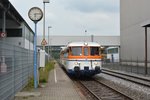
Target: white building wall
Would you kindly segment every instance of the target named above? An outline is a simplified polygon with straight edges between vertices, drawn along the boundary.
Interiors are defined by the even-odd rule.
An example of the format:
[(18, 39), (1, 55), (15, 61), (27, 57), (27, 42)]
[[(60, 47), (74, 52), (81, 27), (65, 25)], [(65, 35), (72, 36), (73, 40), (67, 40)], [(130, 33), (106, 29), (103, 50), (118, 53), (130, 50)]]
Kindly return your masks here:
[(33, 50), (33, 43), (30, 42), (30, 50)]
[(25, 24), (22, 24), (23, 30), (22, 29), (24, 41), (24, 48), (27, 49), (33, 50), (33, 44), (30, 39), (32, 38), (30, 38), (31, 34), (34, 34), (30, 31), (32, 30), (29, 30), (28, 26), (27, 28)]
[[(122, 60), (130, 60), (135, 61), (139, 60), (140, 61), (144, 61), (145, 53), (145, 31), (143, 27), (142, 28), (142, 23), (143, 23), (148, 20), (150, 20), (150, 8), (149, 3), (150, 5), (150, 0), (120, 0), (120, 26), (120, 33), (121, 55), (120, 55)], [(148, 60), (150, 60), (150, 30), (148, 30)]]
[(21, 37), (9, 37), (5, 38), (6, 43), (7, 43), (17, 46), (24, 48), (24, 41), (23, 43), (24, 39)]
[(30, 45), (29, 40), (25, 39), (25, 47), (26, 49), (30, 49)]

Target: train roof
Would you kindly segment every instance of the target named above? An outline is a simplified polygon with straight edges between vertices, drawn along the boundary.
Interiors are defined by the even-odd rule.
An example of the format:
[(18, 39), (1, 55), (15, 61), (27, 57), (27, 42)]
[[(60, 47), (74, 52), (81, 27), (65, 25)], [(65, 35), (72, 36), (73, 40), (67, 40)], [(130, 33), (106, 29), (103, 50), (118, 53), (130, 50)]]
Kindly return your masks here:
[(64, 51), (68, 48), (66, 47), (61, 47), (61, 51), (60, 52)]
[(95, 42), (72, 42), (68, 44), (67, 47), (74, 46), (89, 46), (100, 47), (100, 44), (99, 44)]
[(119, 48), (118, 46), (116, 47), (109, 47), (106, 49), (110, 49)]

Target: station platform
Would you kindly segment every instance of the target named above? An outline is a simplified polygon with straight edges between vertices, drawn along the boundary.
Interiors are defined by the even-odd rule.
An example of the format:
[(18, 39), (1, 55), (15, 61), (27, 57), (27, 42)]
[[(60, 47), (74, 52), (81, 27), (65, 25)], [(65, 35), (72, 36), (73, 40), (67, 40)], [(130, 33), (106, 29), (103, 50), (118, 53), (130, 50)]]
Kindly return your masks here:
[(20, 99), (14, 99), (17, 100), (85, 100), (84, 96), (78, 91), (76, 87), (71, 80), (66, 74), (59, 66), (56, 62), (54, 69), (50, 71), (49, 76), (48, 82), (44, 87), (36, 89), (31, 93), (33, 93), (40, 94), (35, 96), (24, 97), (23, 99), (19, 98)]

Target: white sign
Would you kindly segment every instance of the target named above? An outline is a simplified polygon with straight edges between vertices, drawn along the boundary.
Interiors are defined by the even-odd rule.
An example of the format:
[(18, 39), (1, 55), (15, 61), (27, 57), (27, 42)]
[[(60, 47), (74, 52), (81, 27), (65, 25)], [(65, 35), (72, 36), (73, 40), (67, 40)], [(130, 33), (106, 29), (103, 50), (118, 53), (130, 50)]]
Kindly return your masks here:
[(0, 33), (0, 37), (4, 38), (5, 36), (6, 38), (6, 33), (2, 32)]

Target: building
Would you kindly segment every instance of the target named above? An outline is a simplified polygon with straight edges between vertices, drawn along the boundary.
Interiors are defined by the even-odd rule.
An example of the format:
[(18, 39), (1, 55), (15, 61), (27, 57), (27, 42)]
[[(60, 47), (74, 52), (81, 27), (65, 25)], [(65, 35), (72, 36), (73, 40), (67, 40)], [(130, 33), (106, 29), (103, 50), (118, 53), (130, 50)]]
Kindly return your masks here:
[[(144, 66), (145, 58), (145, 29), (143, 26), (150, 24), (150, 8), (149, 3), (150, 5), (150, 0), (120, 0), (120, 26), (121, 24), (120, 31), (121, 32), (120, 35), (121, 55), (120, 55), (122, 63), (123, 62), (128, 62), (128, 64), (136, 64), (137, 61), (138, 63), (139, 61), (140, 65)], [(148, 47), (148, 55), (147, 53), (148, 62), (150, 62), (150, 32), (149, 28), (147, 32), (148, 41), (147, 39)]]
[[(22, 17), (11, 3), (7, 0), (1, 0), (0, 3), (0, 41), (2, 41), (6, 43), (6, 42), (11, 44), (14, 45), (19, 46), (23, 48), (33, 50), (33, 39), (34, 33), (27, 23), (26, 22)], [(7, 34), (5, 38), (1, 37), (2, 32)], [(26, 13), (28, 13), (27, 11)]]
[(14, 97), (16, 93), (22, 90), (28, 83), (28, 82), (33, 75), (33, 39), (34, 33), (27, 23), (26, 22), (18, 12), (15, 8), (9, 1), (10, 0), (0, 0), (0, 99), (3, 100), (13, 100)]

